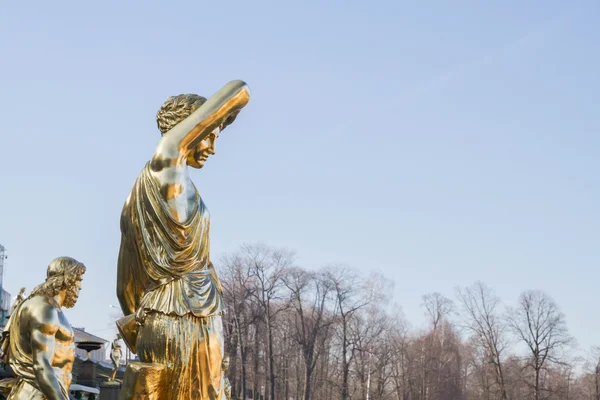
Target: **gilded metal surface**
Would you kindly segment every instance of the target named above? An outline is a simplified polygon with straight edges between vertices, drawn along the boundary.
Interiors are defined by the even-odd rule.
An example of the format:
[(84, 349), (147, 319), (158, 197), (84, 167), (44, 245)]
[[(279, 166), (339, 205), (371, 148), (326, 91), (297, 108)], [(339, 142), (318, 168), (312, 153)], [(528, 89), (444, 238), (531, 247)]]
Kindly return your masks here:
[(120, 343), (120, 335), (117, 335), (113, 341), (111, 345), (111, 355), (110, 357), (113, 364), (113, 370), (109, 379), (109, 381), (114, 381), (119, 367), (121, 362), (122, 355), (122, 351)]
[(61, 257), (52, 261), (48, 267), (46, 281), (35, 288), (27, 298), (17, 298), (12, 313), (3, 333), (2, 342), (3, 358), (11, 367), (16, 376), (8, 400), (34, 399), (67, 400), (72, 377), (71, 373), (75, 355), (74, 333), (72, 328), (62, 311), (62, 307), (72, 308), (77, 301), (85, 268), (83, 264), (69, 257)]
[(116, 321), (116, 324), (121, 337), (124, 341), (126, 346), (135, 354), (137, 352), (135, 346), (137, 338), (138, 328), (137, 322), (134, 314), (131, 314)]
[(168, 398), (166, 380), (166, 374), (167, 366), (156, 363), (152, 363), (130, 362), (126, 369), (125, 376), (119, 399), (122, 400), (160, 400)]
[[(225, 398), (223, 370), (223, 330), (221, 317), (223, 310), (222, 289), (209, 255), (209, 213), (189, 175), (187, 167), (202, 168), (210, 155), (215, 154), (215, 143), (221, 131), (234, 120), (239, 112), (249, 101), (249, 90), (243, 81), (231, 81), (208, 100), (197, 95), (181, 95), (168, 98), (157, 114), (157, 124), (163, 135), (152, 158), (142, 170), (124, 206), (121, 217), (121, 244), (118, 261), (117, 295), (125, 317), (117, 323), (127, 346), (137, 354), (142, 363), (126, 370), (122, 396), (132, 396), (141, 390), (139, 381), (131, 375), (145, 376), (144, 363), (152, 372), (157, 364), (164, 366), (160, 388), (155, 385), (153, 391), (160, 391), (160, 399), (194, 399), (209, 400)], [(144, 397), (154, 393), (146, 387)]]
[(229, 367), (229, 363), (230, 359), (228, 354), (225, 354), (222, 363), (222, 368), (224, 376), (224, 396), (227, 400), (231, 400), (231, 393), (232, 387), (230, 382), (227, 376), (227, 374)]

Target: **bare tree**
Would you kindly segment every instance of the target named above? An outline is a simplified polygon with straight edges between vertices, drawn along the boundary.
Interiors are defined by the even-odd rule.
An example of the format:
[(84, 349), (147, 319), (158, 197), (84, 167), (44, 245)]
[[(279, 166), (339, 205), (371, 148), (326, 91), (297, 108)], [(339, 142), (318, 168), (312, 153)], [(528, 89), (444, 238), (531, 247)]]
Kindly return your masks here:
[[(334, 267), (315, 272), (291, 266), (293, 253), (260, 245), (244, 245), (239, 252), (223, 257), (221, 274), (226, 310), (223, 321), (226, 333), (225, 350), (231, 354), (230, 374), (234, 398), (289, 399), (348, 400), (352, 398), (371, 400), (543, 400), (600, 400), (600, 353), (591, 353), (587, 369), (581, 371), (576, 360), (568, 357), (568, 346), (571, 342), (563, 316), (550, 298), (539, 292), (525, 292), (507, 318), (500, 318), (501, 304), (490, 288), (479, 282), (457, 291), (456, 300), (461, 307), (461, 323), (471, 335), (462, 338), (452, 321), (453, 301), (436, 292), (423, 296), (423, 304), (429, 323), (426, 329), (420, 332), (406, 328), (391, 302), (381, 296), (393, 292), (385, 278), (368, 276), (346, 267)], [(511, 335), (511, 330), (525, 346), (528, 357), (519, 357)]]
[(594, 346), (589, 350), (585, 361), (584, 368), (585, 373), (583, 377), (582, 377), (586, 386), (588, 386), (587, 390), (589, 394), (589, 400), (600, 400), (600, 347)]
[(576, 378), (575, 369), (582, 364), (583, 359), (580, 357), (575, 357), (569, 356), (568, 359), (562, 360), (560, 364), (554, 366), (547, 374), (547, 379), (550, 390), (549, 393), (553, 399), (568, 400), (572, 400), (577, 398)]
[(509, 312), (508, 319), (510, 326), (520, 341), (526, 344), (530, 354), (525, 365), (533, 371), (533, 382), (529, 383), (533, 390), (534, 400), (540, 400), (545, 390), (541, 381), (543, 369), (549, 364), (560, 364), (562, 353), (572, 342), (572, 338), (568, 334), (564, 315), (559, 310), (555, 302), (547, 295), (540, 291), (528, 291), (521, 294), (517, 308)]
[(409, 340), (406, 327), (403, 324), (397, 323), (397, 327), (390, 332), (391, 350), (390, 350), (392, 357), (392, 377), (397, 400), (408, 400), (410, 395), (411, 367), (411, 362), (408, 350), (409, 348)]
[(507, 349), (506, 325), (498, 313), (498, 308), (500, 301), (484, 283), (480, 282), (476, 282), (473, 286), (457, 291), (464, 310), (466, 322), (466, 327), (474, 337), (478, 345), (482, 347), (485, 358), (484, 362), (494, 365), (496, 383), (499, 387), (501, 399), (506, 400), (507, 396), (505, 381), (502, 365), (502, 360), (506, 347)]
[(248, 345), (249, 328), (254, 322), (258, 316), (248, 304), (255, 291), (253, 271), (250, 264), (244, 260), (243, 254), (237, 253), (223, 256), (220, 263), (223, 270), (222, 279), (226, 308), (228, 312), (228, 320), (232, 321), (233, 325), (231, 330), (235, 332), (236, 344), (234, 348), (229, 350), (232, 358), (231, 363), (230, 374), (236, 374), (236, 352), (238, 348), (240, 352), (241, 370), (241, 388), (237, 387), (235, 378), (231, 381), (234, 387), (234, 393), (242, 392), (247, 394), (247, 375)]
[(420, 355), (421, 359), (420, 365), (421, 369), (421, 399), (428, 399), (440, 392), (440, 389), (443, 384), (445, 369), (455, 358), (454, 351), (448, 351), (445, 345), (445, 341), (448, 337), (447, 333), (448, 329), (453, 329), (448, 323), (449, 316), (455, 312), (454, 304), (452, 300), (437, 292), (422, 295), (422, 305), (425, 309), (425, 314), (429, 317), (431, 325), (431, 331), (424, 335), (420, 344), (421, 351)]
[(393, 282), (377, 273), (371, 273), (364, 283), (364, 291), (363, 296), (366, 296), (367, 302), (357, 313), (352, 324), (352, 330), (353, 340), (360, 352), (360, 364), (359, 371), (361, 379), (361, 391), (365, 399), (370, 400), (372, 376), (373, 369), (376, 369), (376, 361), (377, 347), (383, 343), (384, 332), (388, 330), (391, 323), (390, 316), (387, 311), (389, 298), (393, 288)]
[(452, 301), (441, 294), (437, 292), (427, 294), (422, 297), (422, 305), (426, 310), (427, 315), (430, 317), (433, 330), (435, 331), (443, 320), (451, 315), (454, 311), (454, 305)]
[[(255, 278), (256, 290), (252, 294), (261, 308), (264, 316), (266, 328), (266, 337), (268, 368), (268, 378), (269, 384), (267, 387), (270, 399), (275, 400), (275, 361), (273, 339), (274, 320), (277, 314), (285, 308), (285, 303), (282, 308), (282, 303), (285, 297), (281, 292), (283, 285), (282, 279), (286, 272), (287, 268), (291, 267), (294, 257), (294, 252), (284, 249), (274, 249), (262, 244), (244, 244), (241, 251), (249, 264), (252, 272)], [(273, 306), (278, 302), (278, 307)]]
[(365, 279), (352, 270), (345, 266), (335, 266), (328, 269), (326, 273), (331, 285), (335, 301), (335, 317), (339, 320), (337, 332), (341, 346), (341, 352), (340, 356), (342, 381), (340, 385), (341, 400), (348, 400), (350, 395), (349, 390), (349, 379), (350, 367), (358, 349), (357, 343), (353, 341), (353, 338), (350, 331), (351, 324), (357, 312), (368, 304), (369, 300), (365, 295)]
[(595, 354), (594, 371), (594, 400), (600, 400), (600, 349), (596, 347), (593, 352)]
[[(370, 398), (373, 375), (377, 375), (378, 371), (378, 357), (387, 358), (389, 354), (382, 354), (379, 348), (385, 345), (385, 332), (390, 329), (391, 321), (389, 315), (386, 313), (381, 304), (371, 299), (369, 306), (362, 308), (357, 313), (350, 326), (352, 341), (356, 346), (358, 353), (356, 372), (359, 378), (357, 383), (360, 383), (361, 397), (369, 400)], [(385, 363), (379, 366), (382, 369), (386, 367)]]
[(285, 285), (291, 291), (291, 303), (295, 310), (295, 331), (294, 338), (301, 348), (304, 361), (305, 372), (304, 379), (304, 400), (309, 400), (311, 396), (311, 380), (321, 349), (317, 342), (318, 338), (323, 338), (322, 332), (330, 326), (331, 320), (325, 317), (327, 300), (331, 287), (331, 282), (321, 274), (311, 273), (299, 268), (290, 268), (284, 278)]

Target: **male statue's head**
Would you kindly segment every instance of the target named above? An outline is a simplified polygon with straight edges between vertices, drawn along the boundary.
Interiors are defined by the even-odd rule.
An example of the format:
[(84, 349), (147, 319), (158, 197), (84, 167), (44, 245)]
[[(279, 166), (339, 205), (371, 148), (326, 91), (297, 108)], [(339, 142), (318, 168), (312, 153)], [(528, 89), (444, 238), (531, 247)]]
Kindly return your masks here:
[(40, 286), (40, 291), (48, 296), (57, 300), (59, 306), (71, 308), (75, 305), (78, 299), (83, 275), (86, 271), (86, 267), (78, 261), (69, 257), (58, 257), (49, 264), (47, 271), (47, 277), (45, 283)]
[[(162, 136), (189, 116), (208, 100), (204, 97), (194, 94), (182, 94), (177, 96), (171, 96), (166, 100), (157, 113), (156, 118), (158, 127)], [(202, 168), (209, 156), (215, 154), (215, 143), (221, 131), (235, 120), (237, 114), (228, 117), (224, 123), (213, 131), (190, 152), (187, 157), (187, 165), (197, 169)]]

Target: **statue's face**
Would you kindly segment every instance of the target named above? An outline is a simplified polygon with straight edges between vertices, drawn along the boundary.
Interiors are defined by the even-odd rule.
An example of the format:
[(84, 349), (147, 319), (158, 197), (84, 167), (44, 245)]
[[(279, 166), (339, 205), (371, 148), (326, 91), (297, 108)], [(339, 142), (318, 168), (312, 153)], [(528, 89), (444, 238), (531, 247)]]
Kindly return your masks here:
[(78, 299), (81, 287), (81, 280), (77, 279), (74, 285), (73, 285), (66, 289), (67, 290), (65, 298), (63, 303), (63, 307), (70, 308), (74, 307)]
[(221, 131), (217, 128), (202, 141), (198, 144), (194, 151), (189, 154), (187, 160), (187, 164), (191, 167), (199, 169), (203, 167), (205, 163), (209, 156), (215, 154), (215, 143)]

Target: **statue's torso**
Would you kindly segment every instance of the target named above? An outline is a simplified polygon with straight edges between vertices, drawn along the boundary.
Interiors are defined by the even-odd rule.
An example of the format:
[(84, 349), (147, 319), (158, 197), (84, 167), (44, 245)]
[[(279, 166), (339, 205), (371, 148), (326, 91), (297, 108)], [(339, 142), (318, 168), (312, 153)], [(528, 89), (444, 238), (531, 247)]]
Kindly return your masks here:
[(123, 269), (127, 268), (140, 278), (135, 294), (139, 296), (133, 312), (137, 312), (142, 321), (144, 312), (155, 311), (170, 315), (180, 315), (191, 314), (204, 317), (221, 314), (222, 308), (222, 295), (219, 283), (213, 268), (210, 268), (209, 239), (210, 215), (187, 173), (170, 167), (155, 173), (148, 163), (137, 180), (124, 208), (122, 216), (122, 252), (119, 263)]
[[(64, 387), (69, 387), (72, 379), (72, 371), (75, 355), (74, 331), (71, 325), (63, 313), (61, 309), (54, 307), (57, 311), (57, 318), (48, 319), (45, 321), (40, 319), (39, 310), (43, 307), (48, 307), (49, 303), (47, 299), (43, 296), (39, 295), (25, 301), (19, 311), (19, 329), (21, 336), (16, 340), (19, 340), (20, 347), (27, 355), (33, 359), (32, 338), (32, 329), (37, 329), (44, 330), (47, 328), (56, 328), (54, 351), (50, 363), (58, 379), (63, 382)], [(37, 324), (42, 323), (38, 328), (32, 328), (34, 318), (36, 318)]]
[(111, 355), (113, 359), (121, 360), (120, 359), (122, 355), (122, 352), (120, 344), (116, 341), (112, 343)]
[(59, 309), (59, 324), (56, 336), (55, 353), (53, 358), (51, 364), (57, 374), (65, 384), (66, 387), (69, 387), (72, 378), (71, 374), (75, 356), (74, 332), (65, 315)]
[(150, 171), (153, 178), (157, 180), (160, 186), (160, 194), (167, 207), (166, 208), (173, 219), (181, 223), (188, 221), (193, 215), (197, 208), (199, 200), (199, 196), (195, 186), (189, 177), (186, 165), (181, 165), (157, 171)]

